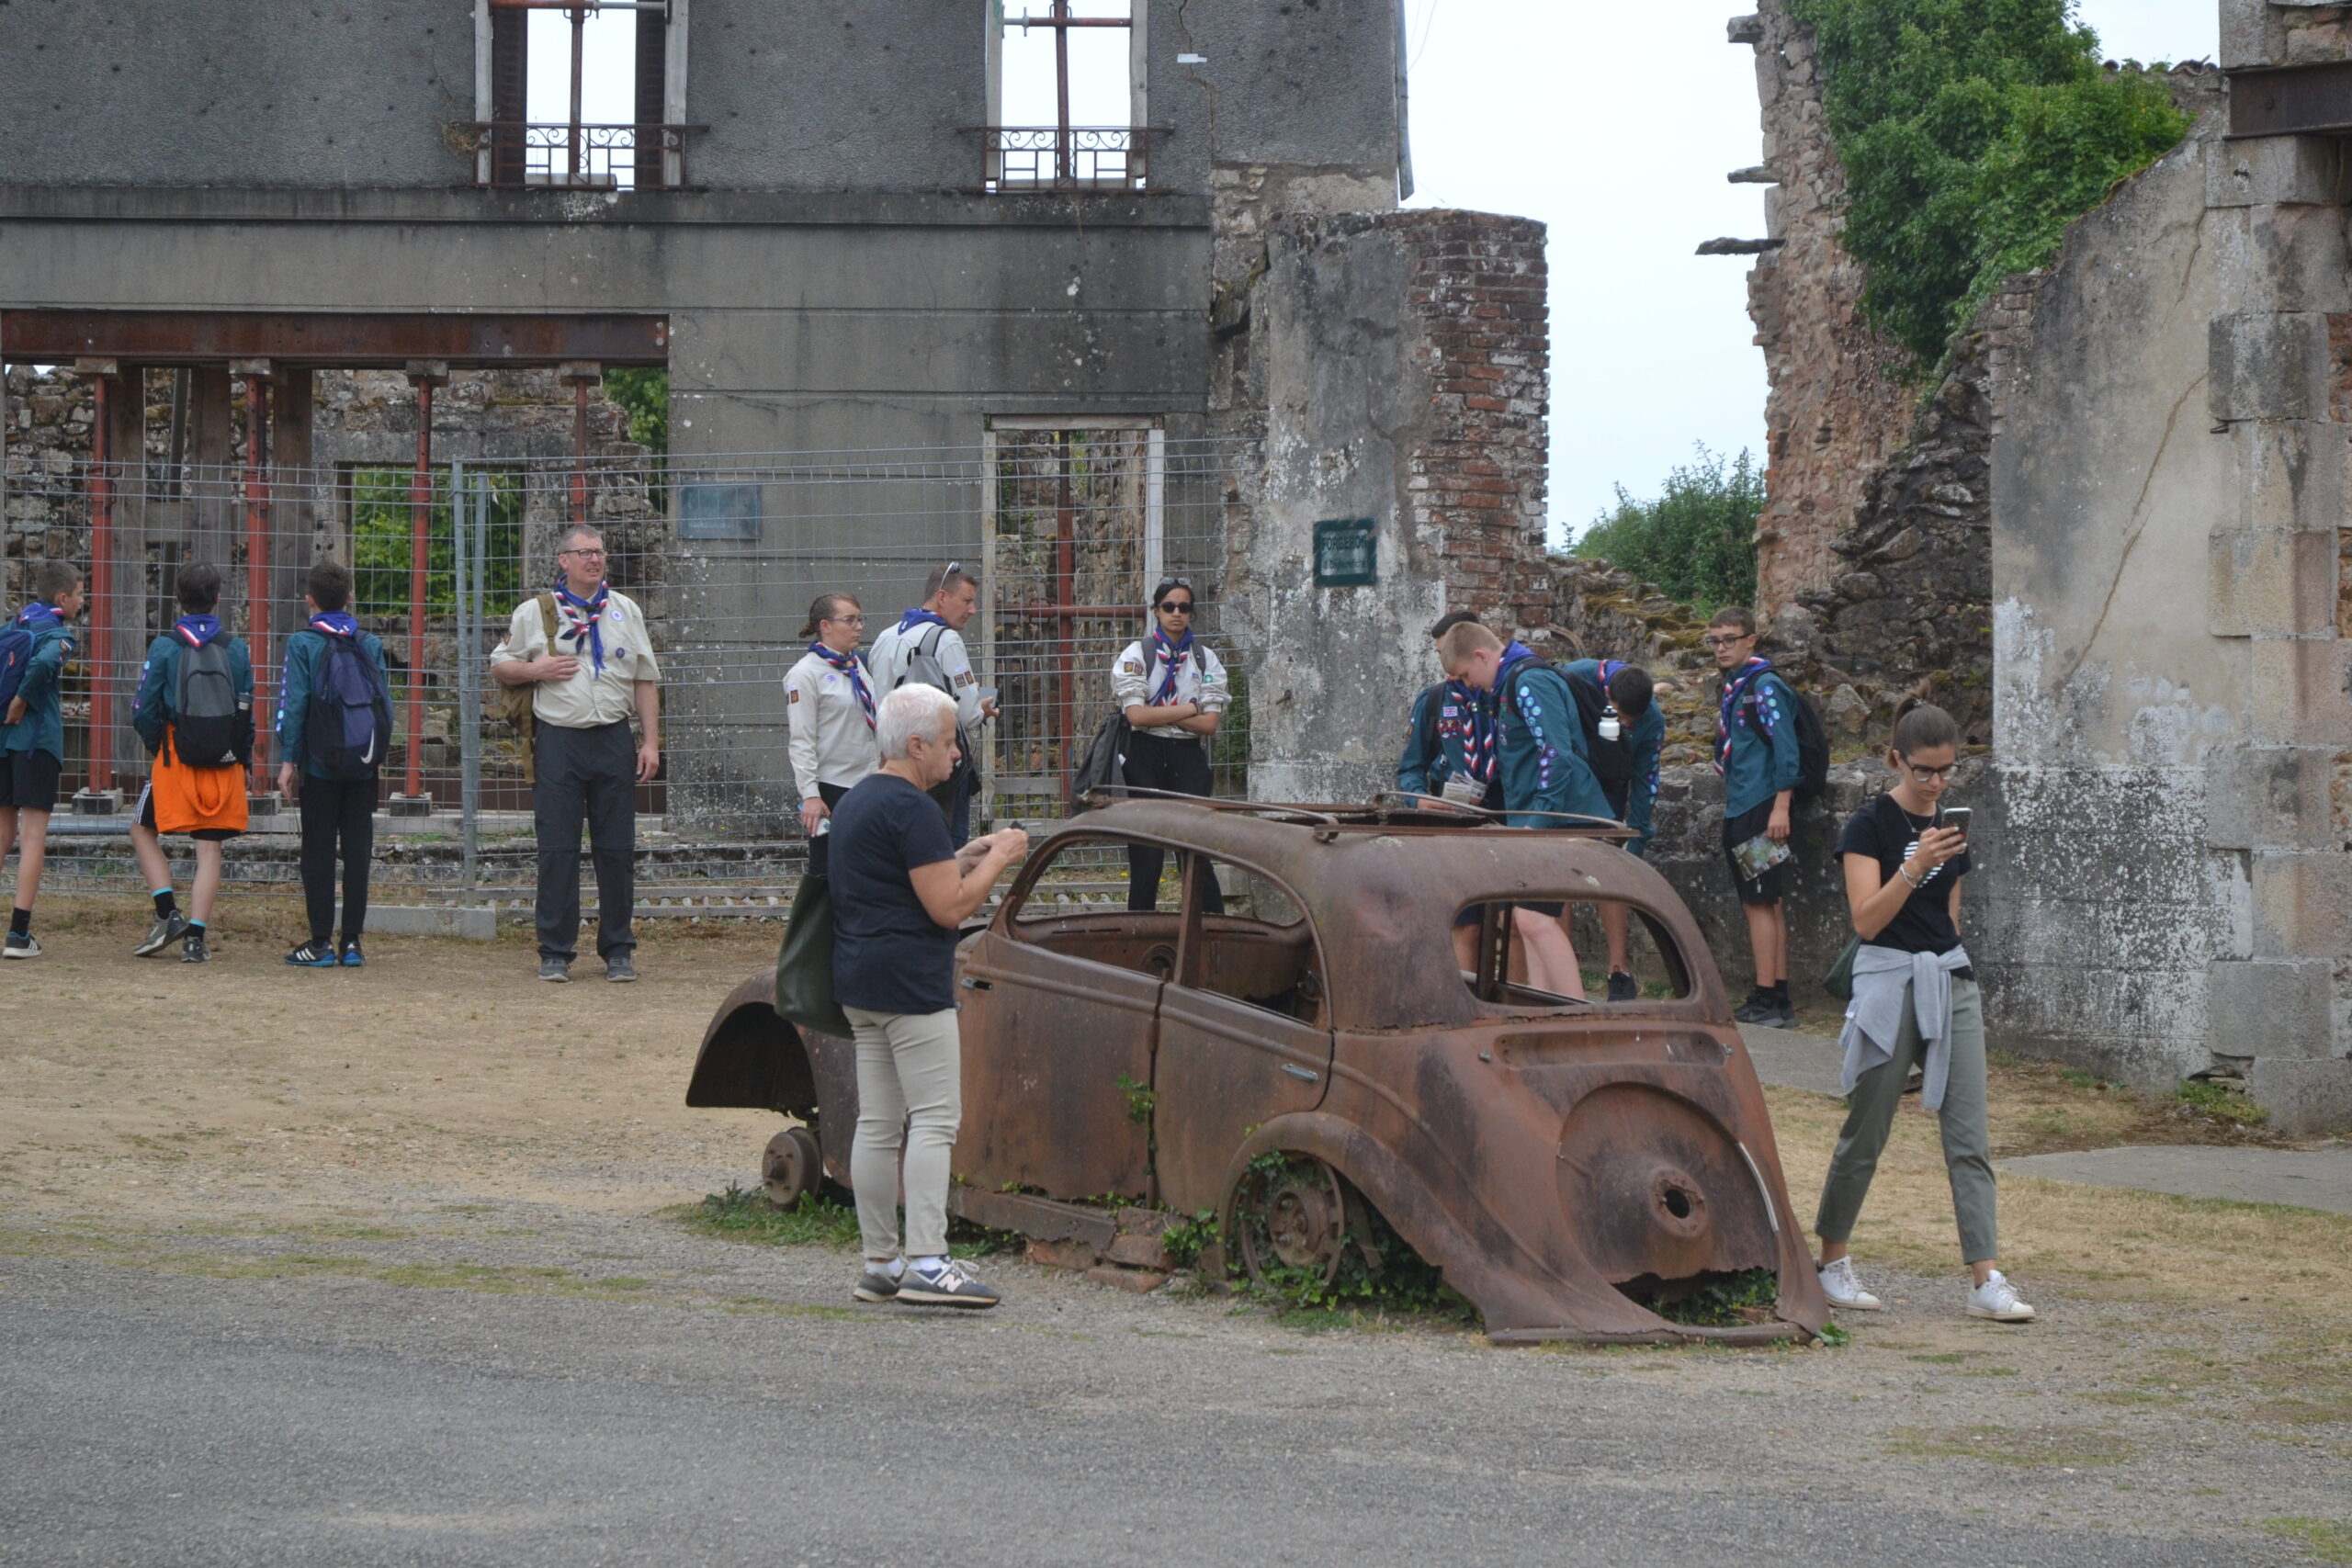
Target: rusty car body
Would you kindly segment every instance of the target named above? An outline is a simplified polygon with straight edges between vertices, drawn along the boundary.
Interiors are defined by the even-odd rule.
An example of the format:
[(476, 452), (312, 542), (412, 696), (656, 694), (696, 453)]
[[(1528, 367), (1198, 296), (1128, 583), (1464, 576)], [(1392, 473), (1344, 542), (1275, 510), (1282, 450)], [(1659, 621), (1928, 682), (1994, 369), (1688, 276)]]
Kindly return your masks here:
[[(972, 1217), (1051, 1237), (1080, 1202), (1216, 1213), (1227, 1239), (1253, 1227), (1283, 1263), (1320, 1266), (1349, 1247), (1365, 1204), (1478, 1310), (1495, 1339), (1756, 1341), (1817, 1332), (1828, 1314), (1784, 1180), (1760, 1087), (1695, 922), (1663, 877), (1601, 832), (1532, 831), (1409, 808), (1123, 800), (1069, 820), (1038, 840), (992, 918), (958, 948), (964, 1105), (955, 1190)], [(823, 1181), (846, 1186), (856, 1100), (853, 1047), (780, 1019), (767, 973), (744, 980), (712, 1018), (688, 1094), (689, 1105), (766, 1107), (799, 1120), (770, 1145), (770, 1191), (786, 1201)], [(1621, 904), (1652, 937), (1670, 998), (1577, 1003), (1508, 981), (1503, 954), (1509, 901), (1566, 897)], [(1142, 913), (1055, 896), (1089, 854), (1102, 864), (1133, 842), (1176, 852), (1180, 907)], [(1777, 1303), (1726, 1326), (1690, 1326), (1652, 1310), (1677, 1292), (1761, 1269), (1777, 1280)], [(1483, 908), (1478, 976), (1459, 969), (1450, 942), (1457, 912)], [(1204, 1271), (1276, 1262), (1212, 1246)]]

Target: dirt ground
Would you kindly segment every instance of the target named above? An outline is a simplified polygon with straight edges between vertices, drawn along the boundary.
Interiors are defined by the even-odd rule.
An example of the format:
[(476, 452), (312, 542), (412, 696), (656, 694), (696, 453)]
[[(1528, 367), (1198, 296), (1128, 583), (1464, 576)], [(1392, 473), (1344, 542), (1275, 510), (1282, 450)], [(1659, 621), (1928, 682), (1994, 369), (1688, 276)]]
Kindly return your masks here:
[[(683, 1092), (709, 1010), (741, 977), (772, 963), (777, 928), (646, 921), (637, 986), (607, 986), (592, 958), (569, 987), (539, 984), (526, 931), (513, 927), (492, 943), (379, 937), (362, 972), (290, 970), (278, 958), (301, 932), (290, 902), (231, 900), (207, 967), (128, 955), (145, 912), (122, 901), (59, 900), (43, 907), (43, 958), (0, 969), (0, 1270), (102, 1262), (167, 1275), (254, 1280), (323, 1276), (388, 1287), (565, 1296), (847, 1320), (847, 1256), (811, 1247), (757, 1249), (689, 1230), (684, 1208), (736, 1180), (750, 1186), (774, 1116), (686, 1109)], [(2047, 1320), (2024, 1331), (1963, 1320), (1951, 1211), (1931, 1119), (1907, 1102), (1854, 1245), (1865, 1276), (1891, 1298), (1887, 1314), (1849, 1317), (1853, 1346), (1800, 1353), (1773, 1381), (1853, 1394), (1851, 1424), (1825, 1438), (1823, 1466), (1902, 1461), (1959, 1474), (1996, 1511), (2009, 1471), (2102, 1477), (2093, 1514), (2118, 1528), (2221, 1532), (2259, 1561), (2352, 1560), (2352, 1226), (2345, 1216), (2013, 1179), (2003, 1184), (2004, 1259)], [(1996, 1152), (2244, 1135), (2175, 1120), (2168, 1107), (2034, 1066), (1996, 1072)], [(1237, 1310), (1276, 1337), (1335, 1326), (1216, 1300), (1138, 1300), (1001, 1258), (989, 1269), (1029, 1306), (1145, 1333), (1217, 1334)], [(1767, 1090), (1796, 1207), (1810, 1212), (1843, 1109), (1829, 1098), (1776, 1088)], [(1750, 1393), (1737, 1355), (1562, 1349), (1593, 1370), (1651, 1367), (1706, 1398)], [(1457, 1329), (1357, 1322), (1377, 1345), (1485, 1344)], [(1527, 1369), (1553, 1363), (1552, 1353), (1480, 1350)]]

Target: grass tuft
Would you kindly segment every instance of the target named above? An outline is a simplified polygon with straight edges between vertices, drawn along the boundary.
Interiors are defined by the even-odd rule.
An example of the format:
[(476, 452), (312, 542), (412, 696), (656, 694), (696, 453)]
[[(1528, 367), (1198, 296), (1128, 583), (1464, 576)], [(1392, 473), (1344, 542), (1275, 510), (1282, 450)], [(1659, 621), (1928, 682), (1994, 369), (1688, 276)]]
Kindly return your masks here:
[(2335, 1564), (2352, 1564), (2352, 1526), (2340, 1521), (2290, 1517), (2265, 1520), (2263, 1527), (2268, 1533), (2300, 1542), (2309, 1555), (2319, 1562)]
[(707, 1195), (695, 1207), (675, 1212), (688, 1229), (722, 1239), (775, 1246), (821, 1245), (843, 1251), (859, 1247), (861, 1238), (855, 1209), (817, 1194), (807, 1195), (790, 1211), (777, 1209), (760, 1189), (746, 1189), (731, 1182), (725, 1192)]

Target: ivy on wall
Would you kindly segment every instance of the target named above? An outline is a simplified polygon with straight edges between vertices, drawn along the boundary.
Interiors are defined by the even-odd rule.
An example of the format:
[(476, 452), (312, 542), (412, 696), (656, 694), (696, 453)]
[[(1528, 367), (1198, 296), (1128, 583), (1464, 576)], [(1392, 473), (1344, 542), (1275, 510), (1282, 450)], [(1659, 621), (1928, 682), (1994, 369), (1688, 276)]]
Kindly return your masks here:
[(2073, 22), (2074, 0), (1788, 0), (1790, 13), (1815, 31), (1823, 71), (1826, 118), (1849, 179), (1845, 246), (1866, 267), (1864, 313), (1925, 366), (1933, 364), (2005, 278), (2051, 261), (2069, 222), (2100, 204), (2116, 185), (2179, 144), (2192, 121), (2175, 107), (2161, 79), (2134, 69), (2102, 71), (2095, 34)]

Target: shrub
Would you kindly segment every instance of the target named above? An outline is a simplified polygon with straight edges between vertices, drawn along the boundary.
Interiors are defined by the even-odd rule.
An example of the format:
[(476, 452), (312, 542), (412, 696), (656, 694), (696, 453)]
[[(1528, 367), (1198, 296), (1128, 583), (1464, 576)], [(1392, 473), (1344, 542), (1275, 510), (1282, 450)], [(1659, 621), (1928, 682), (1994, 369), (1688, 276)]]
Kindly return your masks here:
[(1864, 313), (1924, 364), (1933, 364), (2005, 277), (2045, 265), (2056, 254), (2067, 223), (2100, 204), (2117, 183), (2148, 165), (2179, 142), (2190, 126), (2158, 79), (2133, 69), (2110, 75), (2100, 69), (2096, 35), (2069, 20), (2074, 0), (1791, 0), (1791, 14), (1815, 29), (1823, 70), (1826, 118), (1849, 181), (1844, 244), (1866, 268)]
[(1693, 462), (1672, 468), (1657, 499), (1638, 502), (1620, 484), (1616, 511), (1598, 516), (1571, 547), (1572, 555), (1602, 560), (1659, 588), (1673, 598), (1708, 612), (1722, 604), (1752, 603), (1756, 587), (1755, 524), (1766, 498), (1763, 479), (1745, 449), (1733, 460), (1700, 446)]

